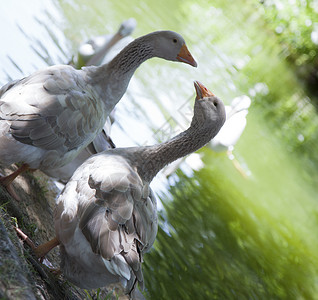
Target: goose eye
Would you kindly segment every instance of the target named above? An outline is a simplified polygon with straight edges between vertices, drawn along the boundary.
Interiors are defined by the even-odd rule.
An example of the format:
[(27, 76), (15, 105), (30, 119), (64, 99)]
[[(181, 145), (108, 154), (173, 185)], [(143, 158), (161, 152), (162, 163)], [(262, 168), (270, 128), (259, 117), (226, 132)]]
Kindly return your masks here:
[(217, 107), (218, 105), (217, 101), (213, 101), (214, 106)]
[(175, 37), (173, 40), (174, 43), (177, 43), (177, 39)]

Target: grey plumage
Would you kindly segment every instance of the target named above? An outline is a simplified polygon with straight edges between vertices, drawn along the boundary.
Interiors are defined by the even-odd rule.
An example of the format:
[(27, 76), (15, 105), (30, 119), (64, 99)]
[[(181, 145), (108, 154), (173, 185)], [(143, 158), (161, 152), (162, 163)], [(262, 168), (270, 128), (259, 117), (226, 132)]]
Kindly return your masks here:
[(141, 266), (143, 259), (143, 254), (149, 250), (155, 241), (158, 224), (156, 202), (149, 185), (155, 175), (167, 164), (202, 147), (214, 137), (225, 122), (225, 112), (223, 103), (201, 84), (196, 81), (197, 97), (195, 104), (193, 120), (189, 129), (170, 140), (164, 143), (153, 146), (111, 149), (92, 156), (77, 169), (65, 188), (58, 200), (55, 215), (55, 228), (57, 237), (60, 242), (63, 259), (62, 268), (65, 275), (70, 281), (83, 288), (97, 288), (115, 282), (122, 282), (127, 294), (133, 292), (137, 282), (143, 288), (143, 278)]

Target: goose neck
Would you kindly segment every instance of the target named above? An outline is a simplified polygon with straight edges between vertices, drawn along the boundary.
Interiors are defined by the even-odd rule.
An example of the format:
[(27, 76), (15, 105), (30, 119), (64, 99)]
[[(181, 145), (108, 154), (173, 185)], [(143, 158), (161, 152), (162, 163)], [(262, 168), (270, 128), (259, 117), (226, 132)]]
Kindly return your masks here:
[(168, 164), (195, 151), (199, 149), (210, 141), (211, 137), (211, 132), (206, 132), (194, 129), (190, 127), (189, 129), (181, 133), (175, 137), (168, 141), (157, 145), (151, 146), (145, 148), (140, 159), (141, 164), (138, 169), (138, 172), (143, 179), (149, 182), (153, 179), (160, 170)]
[(112, 75), (116, 77), (126, 77), (130, 78), (139, 66), (145, 61), (153, 57), (154, 55), (154, 49), (151, 40), (148, 39), (147, 36), (143, 36), (143, 37), (136, 39), (129, 44), (109, 63), (107, 67), (108, 70), (111, 70)]

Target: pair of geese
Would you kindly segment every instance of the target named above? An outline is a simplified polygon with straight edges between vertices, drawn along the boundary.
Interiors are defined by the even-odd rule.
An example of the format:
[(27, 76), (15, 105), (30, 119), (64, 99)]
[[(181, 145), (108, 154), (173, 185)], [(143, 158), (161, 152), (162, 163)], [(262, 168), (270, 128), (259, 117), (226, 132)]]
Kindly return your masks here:
[[(50, 241), (34, 249), (37, 256), (42, 257), (55, 246), (60, 245), (62, 271), (67, 279), (81, 288), (96, 288), (120, 282), (132, 299), (135, 297), (137, 283), (143, 289), (143, 277), (141, 267), (144, 253), (150, 249), (156, 237), (158, 224), (155, 198), (149, 186), (153, 178), (163, 167), (179, 158), (195, 151), (207, 144), (218, 132), (226, 120), (223, 102), (199, 82), (195, 80), (196, 97), (192, 122), (188, 129), (166, 142), (151, 146), (110, 149), (91, 156), (80, 165), (69, 180), (57, 201), (54, 217), (56, 237)], [(7, 84), (0, 91), (0, 161), (4, 164), (22, 163), (21, 167), (11, 174), (0, 178), (0, 183), (10, 192), (14, 193), (11, 183), (20, 173), (28, 169), (39, 169), (45, 172), (53, 171), (74, 160), (79, 153), (88, 147), (100, 133), (110, 113), (126, 91), (129, 81), (140, 64), (153, 57), (185, 63), (195, 67), (197, 64), (188, 50), (182, 36), (172, 31), (157, 31), (135, 39), (108, 63), (100, 66), (88, 66), (78, 70), (68, 65), (57, 65), (38, 71), (27, 77)]]

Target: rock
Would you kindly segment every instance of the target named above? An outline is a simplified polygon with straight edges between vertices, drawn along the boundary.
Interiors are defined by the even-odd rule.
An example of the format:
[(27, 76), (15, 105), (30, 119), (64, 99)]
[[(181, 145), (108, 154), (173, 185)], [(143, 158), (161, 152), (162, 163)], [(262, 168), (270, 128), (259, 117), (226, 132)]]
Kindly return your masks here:
[[(0, 282), (0, 299), (37, 299), (33, 291), (33, 287), (30, 285), (29, 280), (32, 276), (28, 267), (24, 260), (21, 256), (21, 250), (18, 254), (17, 248), (12, 242), (9, 236), (6, 228), (0, 219), (0, 275), (1, 273)], [(1, 219), (3, 218), (3, 214), (1, 214)]]

